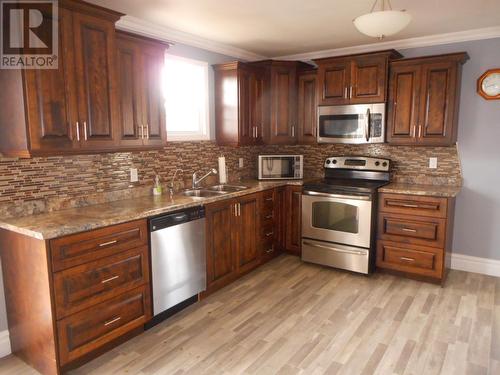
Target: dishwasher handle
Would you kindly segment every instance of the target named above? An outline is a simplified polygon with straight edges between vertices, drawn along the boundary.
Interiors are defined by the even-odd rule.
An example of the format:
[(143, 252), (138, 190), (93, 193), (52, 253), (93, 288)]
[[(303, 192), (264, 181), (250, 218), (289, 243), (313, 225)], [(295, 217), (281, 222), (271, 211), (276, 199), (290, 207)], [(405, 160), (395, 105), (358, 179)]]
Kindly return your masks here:
[(173, 226), (204, 218), (205, 216), (205, 211), (203, 207), (195, 207), (157, 217), (150, 219), (150, 232), (152, 232), (167, 228)]

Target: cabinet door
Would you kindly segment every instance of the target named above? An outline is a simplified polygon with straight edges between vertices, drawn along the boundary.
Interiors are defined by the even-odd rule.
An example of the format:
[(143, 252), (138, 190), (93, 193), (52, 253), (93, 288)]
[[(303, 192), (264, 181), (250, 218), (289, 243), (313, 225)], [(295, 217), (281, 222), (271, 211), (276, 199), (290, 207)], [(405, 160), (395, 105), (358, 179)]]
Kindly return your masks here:
[(275, 238), (275, 249), (280, 252), (285, 250), (286, 246), (286, 227), (288, 223), (286, 217), (286, 187), (280, 187), (275, 189), (274, 208), (274, 216), (275, 220), (274, 225), (275, 227), (274, 232), (276, 233)]
[(387, 139), (390, 144), (412, 144), (416, 142), (416, 136), (420, 98), (421, 67), (418, 63), (414, 65), (394, 65), (391, 69), (391, 73), (389, 85), (388, 120), (387, 121)]
[(271, 121), (270, 144), (294, 144), (296, 141), (296, 112), (297, 108), (296, 97), (296, 67), (271, 67), (271, 96)]
[(161, 146), (166, 143), (167, 135), (165, 105), (165, 99), (163, 95), (162, 80), (164, 65), (165, 52), (164, 48), (145, 45), (140, 46), (142, 64), (141, 65), (142, 72), (141, 76), (142, 80), (141, 90), (143, 94), (142, 107), (142, 124), (144, 131), (144, 145), (149, 146)]
[(457, 63), (454, 61), (439, 62), (423, 64), (422, 69), (422, 80), (420, 102), (421, 100), (419, 119), (418, 142), (424, 145), (448, 145), (453, 144), (456, 140), (456, 128), (454, 127), (455, 115), (455, 107), (457, 73)]
[(349, 93), (351, 69), (351, 63), (349, 59), (337, 59), (333, 61), (321, 63), (318, 68), (318, 97), (320, 105), (330, 105), (349, 104)]
[(260, 238), (259, 215), (259, 194), (252, 194), (250, 195), (244, 196), (238, 200), (238, 214), (239, 224), (237, 230), (238, 267), (239, 273), (244, 273), (258, 266), (260, 262), (259, 242)]
[(118, 116), (118, 104), (116, 86), (116, 66), (115, 31), (113, 22), (81, 13), (73, 13), (74, 37), (75, 63), (78, 91), (78, 103), (80, 124), (83, 130), (82, 148), (91, 150), (112, 149), (117, 143), (117, 137), (115, 133)]
[[(72, 46), (72, 27), (71, 12), (61, 7), (59, 11), (59, 51), (65, 51), (59, 55), (58, 69), (24, 69), (27, 103), (27, 121), (29, 125), (29, 132), (31, 149), (42, 152), (67, 151), (79, 148), (78, 133), (78, 120), (76, 96), (76, 89), (74, 79), (74, 50)], [(45, 22), (41, 24), (51, 26), (51, 22)], [(43, 17), (50, 17), (48, 14)]]
[(251, 75), (249, 71), (245, 69), (238, 69), (238, 109), (239, 131), (239, 145), (251, 145), (255, 140), (251, 120), (251, 95), (250, 91), (251, 87)]
[(301, 255), (301, 210), (302, 188), (301, 186), (288, 186), (286, 192), (287, 196), (286, 199), (286, 216), (287, 220), (286, 247), (287, 251), (297, 255)]
[(316, 144), (317, 115), (317, 102), (316, 98), (317, 90), (317, 77), (315, 72), (311, 73), (299, 74), (298, 85), (298, 144)]
[(120, 129), (119, 133), (120, 139), (120, 144), (124, 146), (141, 146), (143, 142), (144, 129), (142, 128), (141, 105), (142, 96), (140, 90), (140, 58), (137, 48), (137, 43), (133, 40), (125, 36), (119, 35), (117, 38), (117, 58), (118, 80), (119, 114), (119, 119)]
[(213, 290), (221, 287), (229, 283), (234, 280), (237, 273), (236, 267), (237, 263), (235, 246), (236, 240), (233, 229), (236, 224), (235, 200), (227, 200), (206, 205), (206, 238), (207, 260), (207, 291)]
[(388, 58), (385, 56), (371, 56), (359, 57), (352, 60), (351, 67), (350, 89), (349, 90), (350, 103), (356, 104), (359, 103), (381, 103), (386, 101), (386, 92), (387, 66)]
[(262, 143), (263, 139), (264, 124), (265, 118), (265, 80), (263, 72), (259, 70), (254, 70), (251, 75), (250, 86), (250, 123), (253, 128), (255, 128), (255, 136), (254, 143)]

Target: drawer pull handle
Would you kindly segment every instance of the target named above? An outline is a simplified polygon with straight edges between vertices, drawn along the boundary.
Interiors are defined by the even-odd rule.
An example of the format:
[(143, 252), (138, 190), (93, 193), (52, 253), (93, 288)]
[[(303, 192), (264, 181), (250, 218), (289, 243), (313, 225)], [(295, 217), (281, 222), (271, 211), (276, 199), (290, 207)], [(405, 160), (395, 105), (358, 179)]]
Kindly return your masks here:
[(419, 205), (413, 204), (402, 204), (403, 207), (414, 208), (419, 208)]
[(265, 236), (268, 237), (272, 236), (274, 233), (272, 232), (268, 232), (270, 233), (266, 233)]
[(119, 277), (118, 275), (111, 277), (107, 279), (102, 280), (101, 283), (104, 284), (116, 279), (120, 278)]
[(275, 250), (272, 248), (271, 248), (267, 250), (266, 253), (271, 253)]
[(113, 240), (111, 241), (99, 244), (99, 247), (102, 247), (114, 244), (118, 242), (118, 240)]
[(402, 228), (403, 231), (407, 232), (416, 233), (417, 231), (417, 230), (409, 228)]
[(273, 218), (273, 215), (269, 215), (264, 217), (266, 218), (264, 219), (269, 219)]
[(273, 198), (266, 198), (265, 201), (273, 201)]
[(121, 318), (120, 316), (104, 323), (104, 326), (108, 326), (122, 319)]
[(400, 257), (400, 260), (404, 261), (413, 262), (415, 261), (415, 259), (406, 257)]

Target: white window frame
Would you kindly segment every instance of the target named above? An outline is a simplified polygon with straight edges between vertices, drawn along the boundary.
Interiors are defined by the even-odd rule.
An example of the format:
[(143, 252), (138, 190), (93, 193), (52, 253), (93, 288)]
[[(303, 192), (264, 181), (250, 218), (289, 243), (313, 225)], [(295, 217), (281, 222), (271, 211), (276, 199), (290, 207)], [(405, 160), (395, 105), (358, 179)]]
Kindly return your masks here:
[[(171, 59), (187, 62), (194, 65), (198, 65), (204, 67), (204, 89), (205, 95), (204, 99), (206, 111), (205, 116), (205, 122), (203, 125), (201, 130), (196, 132), (191, 132), (169, 131), (168, 128), (169, 119), (168, 121), (167, 101), (166, 92), (165, 95), (166, 121), (167, 135), (167, 141), (197, 141), (210, 140), (210, 116), (209, 93), (209, 66), (208, 62), (183, 57), (166, 53), (165, 56), (165, 60)], [(164, 81), (166, 86), (166, 70)]]

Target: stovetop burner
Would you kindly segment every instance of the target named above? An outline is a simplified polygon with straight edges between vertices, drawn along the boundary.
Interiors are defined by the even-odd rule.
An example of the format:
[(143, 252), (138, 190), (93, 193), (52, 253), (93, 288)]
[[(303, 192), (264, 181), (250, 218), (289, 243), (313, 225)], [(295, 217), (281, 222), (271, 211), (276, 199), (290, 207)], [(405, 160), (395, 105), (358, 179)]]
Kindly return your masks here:
[(304, 185), (304, 190), (328, 193), (350, 193), (373, 194), (381, 187), (389, 183), (390, 175), (390, 161), (386, 159), (357, 156), (336, 156), (327, 158), (324, 164), (325, 172), (325, 177), (308, 183)]

